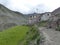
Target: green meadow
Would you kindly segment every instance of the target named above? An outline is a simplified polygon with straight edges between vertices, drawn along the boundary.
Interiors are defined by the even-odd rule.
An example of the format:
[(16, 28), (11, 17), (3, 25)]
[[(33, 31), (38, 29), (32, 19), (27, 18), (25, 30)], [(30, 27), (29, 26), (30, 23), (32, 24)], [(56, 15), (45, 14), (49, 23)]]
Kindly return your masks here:
[(10, 29), (5, 30), (2, 32), (0, 32), (0, 45), (17, 45), (20, 40), (24, 39), (25, 35), (26, 37), (26, 32), (28, 32), (30, 28), (26, 26), (18, 26), (14, 27)]
[[(37, 29), (31, 29), (31, 27), (27, 26), (16, 26), (11, 28), (10, 28), (1, 32), (0, 33), (0, 45), (29, 45), (25, 42), (29, 42), (27, 40), (31, 41), (32, 40), (35, 38), (37, 38), (38, 34), (36, 30)], [(32, 30), (33, 30), (33, 31), (32, 32)], [(36, 35), (37, 35), (37, 36), (36, 37)], [(35, 37), (34, 38), (34, 36), (35, 36)]]

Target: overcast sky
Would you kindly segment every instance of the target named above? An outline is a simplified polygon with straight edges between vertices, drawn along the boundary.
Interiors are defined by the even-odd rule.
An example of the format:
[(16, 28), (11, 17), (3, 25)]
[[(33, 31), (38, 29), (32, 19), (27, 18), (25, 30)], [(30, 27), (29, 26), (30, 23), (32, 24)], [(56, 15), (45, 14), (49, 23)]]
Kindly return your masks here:
[[(0, 3), (4, 5), (10, 9), (16, 11), (22, 12), (23, 13), (27, 13), (38, 12), (43, 13), (41, 12), (46, 12), (50, 11), (50, 12), (59, 7), (60, 7), (60, 0), (0, 0)], [(38, 11), (37, 12), (37, 10), (38, 10)]]

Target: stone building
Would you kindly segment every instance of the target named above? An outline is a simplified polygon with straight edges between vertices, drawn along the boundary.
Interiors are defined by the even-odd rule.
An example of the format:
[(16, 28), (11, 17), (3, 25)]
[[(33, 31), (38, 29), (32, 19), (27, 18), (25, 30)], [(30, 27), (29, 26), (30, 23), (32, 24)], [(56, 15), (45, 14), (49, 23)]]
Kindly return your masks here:
[(55, 10), (50, 14), (52, 15), (49, 20), (48, 25), (50, 28), (56, 28), (60, 26), (60, 8), (59, 8)]
[(35, 14), (29, 14), (27, 15), (28, 21), (27, 20), (28, 24), (34, 24), (40, 22), (41, 18), (41, 15), (39, 14), (33, 13)]
[(51, 12), (47, 12), (40, 14), (42, 15), (41, 20), (42, 21), (48, 21), (51, 16)]
[(25, 15), (25, 16), (27, 19), (27, 24), (33, 24), (37, 23), (41, 21), (48, 21), (48, 20), (51, 16), (51, 12), (45, 12), (47, 13), (42, 13), (40, 14), (36, 13)]

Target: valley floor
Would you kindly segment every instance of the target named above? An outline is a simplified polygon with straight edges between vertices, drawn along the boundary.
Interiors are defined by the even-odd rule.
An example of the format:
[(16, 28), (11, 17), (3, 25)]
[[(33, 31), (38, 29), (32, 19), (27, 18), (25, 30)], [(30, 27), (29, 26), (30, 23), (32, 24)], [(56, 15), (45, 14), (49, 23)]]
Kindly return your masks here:
[(39, 27), (40, 32), (42, 32), (45, 38), (45, 42), (39, 45), (60, 45), (60, 32), (58, 31), (53, 30), (55, 29), (48, 29), (45, 27)]

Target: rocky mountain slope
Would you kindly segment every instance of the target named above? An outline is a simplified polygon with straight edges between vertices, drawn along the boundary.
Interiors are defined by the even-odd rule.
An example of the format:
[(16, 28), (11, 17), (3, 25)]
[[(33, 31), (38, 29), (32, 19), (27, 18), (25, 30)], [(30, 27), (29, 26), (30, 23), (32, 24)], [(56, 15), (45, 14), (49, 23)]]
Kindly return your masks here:
[(60, 7), (56, 9), (52, 12), (53, 15), (60, 14)]
[(21, 25), (26, 23), (26, 19), (24, 18), (23, 14), (19, 13), (20, 12), (15, 12), (10, 10), (4, 6), (0, 4), (0, 30), (7, 29), (5, 28), (11, 27), (17, 25)]

